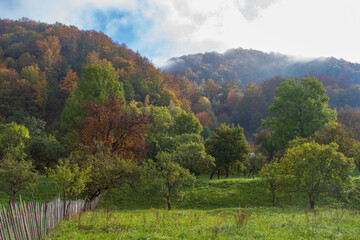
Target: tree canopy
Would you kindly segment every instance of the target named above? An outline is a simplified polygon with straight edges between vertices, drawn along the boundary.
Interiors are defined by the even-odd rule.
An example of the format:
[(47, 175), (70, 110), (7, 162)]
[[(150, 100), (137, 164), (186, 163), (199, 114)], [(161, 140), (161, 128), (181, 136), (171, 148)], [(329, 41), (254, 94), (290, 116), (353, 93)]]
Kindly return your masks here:
[(101, 65), (99, 64), (94, 64), (84, 67), (82, 71), (82, 77), (72, 92), (70, 98), (66, 102), (65, 108), (61, 116), (63, 125), (69, 129), (77, 129), (79, 126), (82, 120), (86, 115), (84, 108), (87, 105), (92, 101), (96, 100), (98, 104), (104, 103), (107, 98), (112, 94), (117, 98), (124, 101), (124, 95), (122, 83), (118, 81), (118, 75), (110, 62), (106, 62)]
[(275, 91), (275, 97), (271, 105), (267, 110), (273, 114), (262, 122), (264, 125), (275, 130), (273, 136), (279, 147), (279, 148), (284, 149), (289, 141), (297, 137), (301, 137), (305, 138), (312, 135), (331, 121), (336, 119), (336, 111), (328, 108), (329, 97), (326, 96), (326, 92), (322, 84), (316, 78), (303, 78), (300, 83), (294, 79), (290, 79), (280, 84), (280, 85)]
[(226, 178), (228, 178), (231, 164), (235, 164), (236, 162), (243, 163), (247, 157), (250, 151), (249, 147), (244, 135), (243, 130), (240, 126), (235, 127), (223, 124), (221, 126), (215, 129), (213, 134), (208, 140), (206, 144), (206, 150), (209, 154), (215, 158), (216, 168), (219, 172), (221, 168), (224, 168), (226, 173)]
[(312, 210), (316, 202), (321, 194), (335, 195), (340, 194), (343, 189), (351, 186), (351, 181), (349, 173), (353, 170), (354, 166), (352, 159), (344, 157), (343, 153), (337, 152), (339, 146), (334, 143), (327, 145), (321, 145), (313, 141), (309, 141), (287, 150), (285, 156), (279, 161), (283, 168), (289, 169), (288, 174), (292, 175), (295, 180), (293, 182), (293, 188), (307, 195), (309, 202), (309, 206)]

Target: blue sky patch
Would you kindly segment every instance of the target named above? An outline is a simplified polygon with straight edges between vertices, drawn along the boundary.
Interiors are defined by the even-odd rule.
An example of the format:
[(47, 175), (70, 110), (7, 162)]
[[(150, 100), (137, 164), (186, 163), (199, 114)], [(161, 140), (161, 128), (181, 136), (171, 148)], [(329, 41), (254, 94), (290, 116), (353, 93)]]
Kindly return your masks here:
[(12, 11), (12, 10), (16, 10), (14, 9), (19, 6), (20, 2), (19, 0), (0, 0), (0, 4), (1, 8), (5, 8)]
[(115, 41), (119, 43), (124, 43), (131, 48), (135, 46), (137, 42), (141, 37), (144, 32), (152, 28), (152, 23), (151, 19), (147, 19), (142, 15), (140, 11), (135, 12), (125, 11), (115, 9), (103, 10), (98, 9), (94, 9), (90, 14), (92, 19), (92, 23), (90, 23), (95, 30), (103, 32), (111, 37)]

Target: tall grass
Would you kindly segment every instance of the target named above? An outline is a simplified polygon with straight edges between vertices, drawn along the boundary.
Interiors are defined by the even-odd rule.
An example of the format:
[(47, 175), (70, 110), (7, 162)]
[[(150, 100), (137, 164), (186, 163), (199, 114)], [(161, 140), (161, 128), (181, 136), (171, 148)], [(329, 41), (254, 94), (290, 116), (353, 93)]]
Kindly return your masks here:
[[(225, 209), (221, 208), (213, 210), (179, 210), (169, 211), (161, 209), (112, 211), (102, 210), (86, 213), (81, 220), (81, 226), (76, 219), (61, 222), (55, 230), (48, 235), (45, 239), (117, 239), (357, 239), (360, 234), (360, 212), (356, 210), (336, 209), (323, 209), (311, 212), (294, 208), (281, 209), (275, 208), (235, 208)], [(240, 223), (238, 217), (242, 214), (247, 217), (239, 217), (247, 220)]]

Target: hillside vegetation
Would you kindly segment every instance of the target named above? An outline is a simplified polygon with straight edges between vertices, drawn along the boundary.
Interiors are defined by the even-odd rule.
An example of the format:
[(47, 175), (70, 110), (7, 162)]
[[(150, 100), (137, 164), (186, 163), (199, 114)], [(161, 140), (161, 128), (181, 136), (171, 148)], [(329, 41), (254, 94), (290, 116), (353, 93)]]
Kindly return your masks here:
[(360, 64), (346, 61), (342, 59), (330, 58), (303, 59), (277, 53), (266, 53), (258, 50), (237, 48), (239, 49), (230, 49), (223, 53), (212, 52), (187, 55), (170, 59), (164, 68), (173, 73), (189, 76), (193, 73), (191, 80), (204, 79), (206, 80), (210, 78), (220, 85), (225, 82), (230, 82), (234, 80), (241, 86), (245, 86), (249, 83), (253, 82), (257, 83), (275, 76), (280, 75), (287, 77), (315, 75), (328, 75), (337, 78), (347, 78), (351, 79), (358, 84), (360, 83)]
[[(99, 211), (80, 214), (77, 219), (65, 220), (48, 238), (109, 239), (181, 239), (292, 238), (349, 239), (358, 235), (360, 150), (360, 88), (357, 77), (358, 65), (332, 59), (325, 61), (325, 68), (318, 59), (311, 63), (293, 63), (285, 56), (241, 49), (229, 51), (222, 55), (214, 53), (189, 57), (188, 65), (178, 71), (160, 71), (147, 59), (117, 43), (101, 32), (80, 30), (73, 26), (40, 23), (25, 19), (14, 21), (4, 19), (0, 24), (0, 202), (13, 204), (21, 193), (25, 200), (33, 198), (42, 201), (60, 194), (66, 206), (72, 199), (83, 198), (87, 207), (89, 202), (100, 199)], [(283, 68), (297, 76), (287, 76), (274, 75)], [(319, 70), (308, 74), (312, 67)], [(258, 82), (263, 76), (269, 79)]]

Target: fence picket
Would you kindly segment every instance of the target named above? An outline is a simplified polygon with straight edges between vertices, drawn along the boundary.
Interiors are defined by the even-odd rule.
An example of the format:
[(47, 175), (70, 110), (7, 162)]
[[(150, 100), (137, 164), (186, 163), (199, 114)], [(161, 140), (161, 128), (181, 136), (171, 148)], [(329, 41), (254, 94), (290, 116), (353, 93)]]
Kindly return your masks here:
[[(39, 240), (43, 237), (61, 221), (64, 217), (64, 205), (59, 196), (52, 201), (43, 203), (36, 202), (32, 200), (27, 203), (23, 201), (21, 197), (19, 197), (19, 203), (10, 203), (7, 209), (5, 206), (0, 207), (0, 240)], [(83, 199), (70, 202), (69, 200), (69, 204), (66, 208), (66, 212), (67, 216), (72, 217), (80, 212), (84, 208), (85, 202)], [(96, 199), (89, 204), (92, 211), (98, 203), (98, 199)]]

